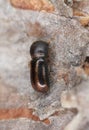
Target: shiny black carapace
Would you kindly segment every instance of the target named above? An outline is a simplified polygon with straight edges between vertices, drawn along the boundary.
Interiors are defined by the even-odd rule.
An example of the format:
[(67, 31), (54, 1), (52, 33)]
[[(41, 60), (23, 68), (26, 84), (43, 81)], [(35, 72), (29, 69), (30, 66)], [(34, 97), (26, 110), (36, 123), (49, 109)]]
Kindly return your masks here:
[(48, 65), (48, 60), (47, 62), (48, 56), (48, 47), (49, 49), (48, 45), (49, 47), (48, 43), (47, 43), (43, 41), (37, 41), (33, 43), (30, 48), (30, 52), (32, 60), (31, 61), (30, 75), (32, 87), (37, 91), (39, 92), (43, 92), (43, 93), (48, 91), (49, 87), (49, 80)]

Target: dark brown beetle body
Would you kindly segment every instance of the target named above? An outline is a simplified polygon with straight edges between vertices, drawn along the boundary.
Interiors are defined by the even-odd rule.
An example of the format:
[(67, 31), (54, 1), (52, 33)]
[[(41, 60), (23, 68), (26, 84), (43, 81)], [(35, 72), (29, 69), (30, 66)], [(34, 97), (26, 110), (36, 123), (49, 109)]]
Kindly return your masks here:
[(43, 41), (37, 41), (33, 43), (30, 49), (30, 53), (32, 58), (31, 63), (30, 78), (31, 76), (31, 83), (33, 87), (36, 91), (43, 92), (43, 93), (48, 91), (49, 87), (49, 83), (48, 72), (47, 57), (48, 57), (48, 43), (47, 43)]

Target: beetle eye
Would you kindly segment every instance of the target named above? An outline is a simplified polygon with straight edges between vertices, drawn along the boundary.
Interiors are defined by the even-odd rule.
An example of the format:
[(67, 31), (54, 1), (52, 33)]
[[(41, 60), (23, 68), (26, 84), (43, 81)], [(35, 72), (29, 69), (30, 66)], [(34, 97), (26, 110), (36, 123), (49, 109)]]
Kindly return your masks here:
[(41, 54), (45, 53), (41, 50), (39, 50), (39, 53)]

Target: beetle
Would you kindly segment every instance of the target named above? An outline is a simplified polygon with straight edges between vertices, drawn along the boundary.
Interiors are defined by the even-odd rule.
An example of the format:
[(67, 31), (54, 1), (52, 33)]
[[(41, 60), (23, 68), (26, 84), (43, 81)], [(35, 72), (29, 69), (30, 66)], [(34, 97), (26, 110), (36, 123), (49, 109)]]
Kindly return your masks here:
[(30, 69), (30, 77), (32, 86), (36, 91), (44, 93), (48, 91), (49, 89), (49, 77), (48, 66), (48, 62), (47, 58), (48, 60), (48, 56), (49, 44), (47, 42), (43, 41), (36, 41), (31, 45), (30, 50), (30, 54), (32, 59), (30, 63), (31, 68)]

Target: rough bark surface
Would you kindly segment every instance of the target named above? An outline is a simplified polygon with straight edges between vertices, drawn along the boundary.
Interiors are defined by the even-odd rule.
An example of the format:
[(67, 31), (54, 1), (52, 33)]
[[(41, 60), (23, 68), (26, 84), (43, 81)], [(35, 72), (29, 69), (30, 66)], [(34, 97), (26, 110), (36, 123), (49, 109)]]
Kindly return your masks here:
[[(43, 0), (40, 1), (36, 0), (0, 0), (0, 130), (25, 130), (85, 130), (89, 130), (89, 116), (88, 118), (89, 110), (89, 75), (89, 1), (87, 0), (84, 1), (80, 0)], [(31, 59), (29, 52), (30, 47), (32, 43), (37, 40), (43, 40), (48, 42), (50, 47), (49, 52), (49, 63), (50, 76), (50, 90), (45, 94), (40, 93), (35, 91), (32, 87), (30, 81), (30, 68), (29, 63)]]

